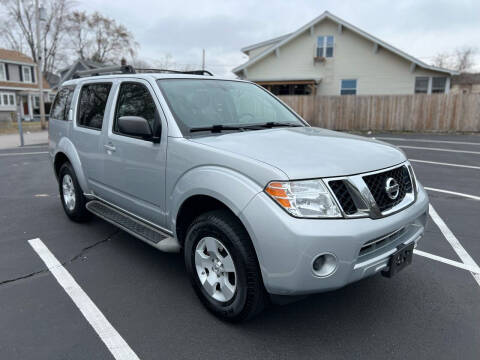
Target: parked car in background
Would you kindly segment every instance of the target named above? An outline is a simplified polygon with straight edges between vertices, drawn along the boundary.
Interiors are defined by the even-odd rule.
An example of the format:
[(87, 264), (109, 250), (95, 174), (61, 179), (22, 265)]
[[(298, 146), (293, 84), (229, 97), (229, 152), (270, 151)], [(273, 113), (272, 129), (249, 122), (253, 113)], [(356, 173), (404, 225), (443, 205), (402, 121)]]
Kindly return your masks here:
[(404, 153), (393, 146), (376, 140), (311, 127), (276, 97), (254, 83), (205, 75), (162, 73), (139, 74), (129, 67), (122, 67), (122, 74), (83, 77), (65, 82), (59, 90), (50, 114), (49, 150), (59, 184), (60, 198), (66, 214), (74, 221), (85, 221), (93, 213), (162, 251), (181, 251), (195, 291), (205, 306), (217, 316), (230, 321), (245, 320), (260, 312), (269, 301), (336, 289), (379, 272), (392, 276), (411, 262), (413, 249), (424, 233), (428, 210), (428, 198)]

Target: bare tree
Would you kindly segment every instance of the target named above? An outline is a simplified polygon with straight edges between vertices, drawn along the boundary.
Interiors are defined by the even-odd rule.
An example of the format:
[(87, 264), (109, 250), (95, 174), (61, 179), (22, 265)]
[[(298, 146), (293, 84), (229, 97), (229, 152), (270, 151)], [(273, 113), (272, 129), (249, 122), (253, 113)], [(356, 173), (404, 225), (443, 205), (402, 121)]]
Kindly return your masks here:
[(474, 58), (477, 53), (477, 49), (473, 47), (465, 47), (456, 49), (452, 52), (443, 52), (436, 55), (433, 61), (433, 65), (440, 67), (447, 68), (455, 70), (462, 72), (466, 71), (472, 68), (475, 64)]
[(121, 24), (117, 24), (115, 20), (104, 16), (97, 12), (89, 15), (85, 12), (79, 11), (74, 11), (67, 18), (68, 23), (67, 26), (70, 42), (75, 53), (82, 59), (89, 59), (101, 63), (108, 63), (106, 62), (118, 63), (122, 57), (128, 56), (131, 58), (135, 55), (138, 45), (130, 31), (126, 27)]
[(69, 0), (45, 0), (44, 4), (47, 16), (45, 22), (40, 23), (41, 33), (41, 39), (43, 54), (38, 54), (35, 32), (35, 9), (33, 1), (23, 0), (2, 0), (2, 19), (4, 20), (0, 26), (0, 35), (10, 48), (29, 54), (35, 62), (41, 57), (44, 71), (52, 72), (56, 69), (58, 60), (64, 57), (61, 50), (61, 43), (64, 35), (66, 14), (67, 14), (72, 4)]

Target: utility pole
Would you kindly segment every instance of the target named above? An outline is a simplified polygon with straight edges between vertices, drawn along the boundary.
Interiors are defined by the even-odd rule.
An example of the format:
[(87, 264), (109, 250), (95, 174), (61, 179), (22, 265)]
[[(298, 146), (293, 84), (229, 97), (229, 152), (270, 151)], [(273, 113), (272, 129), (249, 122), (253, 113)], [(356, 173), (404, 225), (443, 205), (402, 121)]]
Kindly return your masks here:
[[(39, 86), (39, 90), (40, 94), (39, 97), (41, 129), (46, 129), (45, 114), (44, 100), (43, 91), (43, 82), (42, 59), (42, 53), (40, 37), (40, 22), (43, 16), (44, 21), (44, 9), (39, 8), (39, 1), (35, 0), (35, 6), (36, 28), (37, 52), (37, 79)], [(40, 14), (41, 10), (42, 10), (42, 14)]]
[(202, 70), (205, 70), (205, 49), (202, 49)]

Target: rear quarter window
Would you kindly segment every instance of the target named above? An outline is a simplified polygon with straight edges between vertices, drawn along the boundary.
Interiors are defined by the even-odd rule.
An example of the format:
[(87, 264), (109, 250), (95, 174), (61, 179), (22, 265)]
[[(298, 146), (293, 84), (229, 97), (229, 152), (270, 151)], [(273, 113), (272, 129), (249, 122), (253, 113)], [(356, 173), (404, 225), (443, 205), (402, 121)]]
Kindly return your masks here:
[(72, 99), (75, 88), (75, 86), (67, 86), (69, 87), (64, 87), (59, 90), (55, 98), (50, 114), (50, 118), (58, 120), (62, 120), (67, 121), (68, 119), (68, 112), (70, 109)]
[(95, 83), (93, 84), (85, 84), (81, 90), (78, 103), (77, 124), (80, 126), (98, 130), (102, 128), (103, 120), (106, 106), (108, 98), (112, 85), (111, 83)]

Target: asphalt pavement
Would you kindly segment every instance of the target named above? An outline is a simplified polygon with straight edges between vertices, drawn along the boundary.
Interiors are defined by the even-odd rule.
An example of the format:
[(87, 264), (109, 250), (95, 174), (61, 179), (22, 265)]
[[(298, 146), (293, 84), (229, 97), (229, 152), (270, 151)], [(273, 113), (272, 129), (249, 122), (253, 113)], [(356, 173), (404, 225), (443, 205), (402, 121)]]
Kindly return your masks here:
[[(478, 359), (480, 355), (480, 285), (471, 272), (462, 267), (469, 262), (454, 249), (451, 234), (476, 264), (480, 264), (480, 135), (383, 134), (376, 137), (400, 146), (411, 159), (417, 176), (428, 191), (432, 205), (439, 218), (430, 219), (425, 236), (417, 248), (425, 255), (415, 255), (412, 265), (392, 279), (375, 276), (333, 292), (315, 295), (288, 305), (271, 307), (250, 322), (235, 325), (222, 322), (208, 313), (195, 296), (185, 272), (181, 255), (160, 252), (100, 219), (84, 224), (72, 223), (64, 214), (58, 195), (58, 187), (44, 146), (0, 150), (0, 320), (0, 359), (115, 359), (105, 342), (97, 332), (29, 243), (31, 239), (40, 238), (128, 346), (141, 359), (420, 359)], [(442, 220), (449, 231), (437, 225)]]

